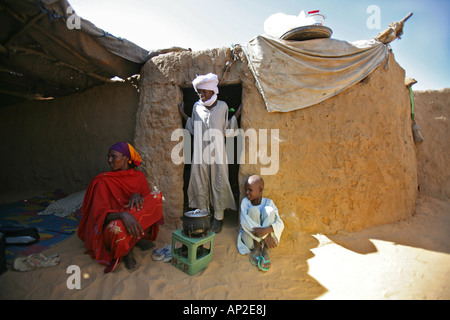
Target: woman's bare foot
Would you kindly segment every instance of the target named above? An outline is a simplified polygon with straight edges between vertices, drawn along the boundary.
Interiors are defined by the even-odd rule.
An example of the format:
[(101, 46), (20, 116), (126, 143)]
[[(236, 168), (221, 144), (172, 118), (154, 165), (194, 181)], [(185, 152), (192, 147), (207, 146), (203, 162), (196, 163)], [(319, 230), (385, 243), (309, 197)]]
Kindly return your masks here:
[(133, 251), (132, 249), (123, 259), (125, 264), (125, 266), (130, 273), (134, 272), (135, 271), (139, 268), (139, 266), (134, 256)]

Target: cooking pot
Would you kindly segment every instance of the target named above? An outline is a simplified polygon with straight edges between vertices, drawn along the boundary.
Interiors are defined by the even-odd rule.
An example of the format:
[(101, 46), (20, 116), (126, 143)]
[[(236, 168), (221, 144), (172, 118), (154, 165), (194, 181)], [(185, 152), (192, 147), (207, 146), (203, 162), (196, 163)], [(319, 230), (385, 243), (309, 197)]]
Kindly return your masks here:
[(203, 210), (198, 209), (186, 212), (185, 212), (181, 218), (183, 222), (183, 232), (186, 236), (191, 237), (202, 237), (206, 235), (209, 231), (211, 226), (210, 217), (210, 212)]

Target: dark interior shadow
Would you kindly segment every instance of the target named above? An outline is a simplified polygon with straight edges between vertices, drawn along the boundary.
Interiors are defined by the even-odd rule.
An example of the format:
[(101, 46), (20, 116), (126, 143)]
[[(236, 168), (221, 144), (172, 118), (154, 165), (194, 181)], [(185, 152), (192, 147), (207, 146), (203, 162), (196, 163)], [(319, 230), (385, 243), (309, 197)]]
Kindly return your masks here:
[[(242, 91), (242, 84), (234, 84), (236, 85), (219, 86), (219, 90), (218, 99), (226, 102), (229, 108), (229, 113), (228, 118), (232, 117), (241, 103)], [(238, 206), (239, 196), (239, 184), (238, 180), (239, 166), (237, 159), (237, 147), (236, 138), (234, 138), (234, 147), (235, 149), (233, 155), (234, 159), (228, 159), (229, 163), (228, 167), (229, 171), (229, 179), (230, 183), (236, 203)], [(199, 99), (198, 95), (192, 87), (182, 88), (185, 113), (191, 117), (193, 106)], [(183, 174), (184, 184), (183, 188), (184, 198), (184, 212), (192, 209), (189, 205), (189, 201), (187, 195), (187, 189), (190, 177), (191, 164), (185, 164)], [(185, 128), (186, 121), (183, 118), (183, 128)], [(191, 154), (193, 154), (193, 143), (191, 143)], [(238, 120), (238, 125), (240, 128), (240, 117)]]

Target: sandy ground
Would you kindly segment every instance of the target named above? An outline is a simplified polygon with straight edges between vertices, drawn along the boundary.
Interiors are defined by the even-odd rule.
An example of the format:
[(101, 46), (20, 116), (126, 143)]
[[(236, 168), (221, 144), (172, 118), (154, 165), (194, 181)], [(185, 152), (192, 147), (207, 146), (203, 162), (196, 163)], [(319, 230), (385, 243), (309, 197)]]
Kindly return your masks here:
[(326, 292), (318, 298), (325, 299), (450, 299), (450, 202), (420, 195), (418, 200), (416, 212), (412, 218), (401, 222), (376, 227), (353, 233), (332, 236), (314, 235), (321, 243), (311, 251), (316, 256), (308, 261), (309, 269), (309, 274), (326, 288)]
[[(135, 250), (140, 269), (131, 275), (121, 263), (113, 273), (103, 274), (103, 267), (92, 260), (84, 251), (83, 243), (75, 236), (61, 244), (44, 252), (45, 255), (60, 254), (61, 262), (58, 266), (23, 272), (8, 271), (0, 277), (0, 299), (111, 299), (214, 300), (260, 300), (273, 299), (277, 300), (350, 299), (450, 299), (450, 202), (420, 195), (418, 201), (416, 213), (412, 218), (397, 223), (379, 226), (357, 232), (334, 235), (312, 234), (299, 234), (295, 237), (283, 238), (279, 247), (272, 251), (272, 269), (265, 274), (248, 262), (248, 256), (241, 256), (236, 249), (237, 228), (237, 216), (230, 215), (226, 218), (223, 231), (214, 237), (213, 259), (206, 269), (194, 275), (189, 276), (168, 263), (152, 261), (150, 252)], [(71, 289), (67, 288), (67, 279), (73, 274), (66, 271), (70, 265), (79, 265), (81, 273), (81, 289)], [(162, 228), (156, 243), (158, 247), (171, 242), (171, 230)]]

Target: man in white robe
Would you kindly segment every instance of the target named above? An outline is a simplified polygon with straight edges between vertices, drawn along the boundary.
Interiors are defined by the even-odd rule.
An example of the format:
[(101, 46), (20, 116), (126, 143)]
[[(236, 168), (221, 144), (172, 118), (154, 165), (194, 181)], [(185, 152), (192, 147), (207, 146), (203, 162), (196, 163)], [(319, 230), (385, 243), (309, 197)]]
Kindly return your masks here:
[(179, 112), (186, 121), (186, 129), (193, 135), (194, 143), (193, 157), (191, 167), (190, 179), (188, 189), (189, 206), (209, 211), (210, 202), (214, 209), (214, 216), (211, 230), (217, 233), (221, 231), (224, 217), (224, 211), (229, 208), (236, 211), (236, 205), (229, 181), (227, 158), (225, 144), (225, 137), (231, 137), (235, 135), (235, 131), (238, 127), (237, 120), (241, 111), (241, 106), (232, 117), (228, 120), (228, 105), (223, 101), (217, 100), (218, 88), (218, 79), (216, 74), (210, 74), (199, 76), (193, 81), (193, 85), (200, 98), (194, 105), (191, 118), (184, 113), (184, 104), (179, 105)]

